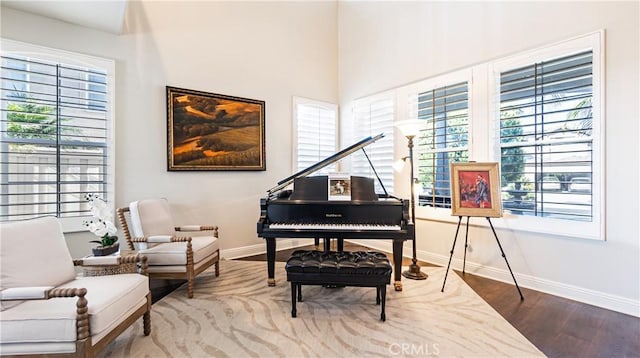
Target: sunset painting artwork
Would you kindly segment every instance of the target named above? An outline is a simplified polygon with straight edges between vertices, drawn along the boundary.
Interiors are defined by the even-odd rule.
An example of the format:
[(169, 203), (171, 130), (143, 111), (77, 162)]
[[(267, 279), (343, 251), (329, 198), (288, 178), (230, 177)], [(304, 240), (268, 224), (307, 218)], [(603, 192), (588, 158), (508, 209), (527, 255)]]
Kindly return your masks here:
[(168, 171), (191, 170), (265, 170), (264, 153), (264, 101), (208, 93), (171, 87), (167, 86), (168, 146)]

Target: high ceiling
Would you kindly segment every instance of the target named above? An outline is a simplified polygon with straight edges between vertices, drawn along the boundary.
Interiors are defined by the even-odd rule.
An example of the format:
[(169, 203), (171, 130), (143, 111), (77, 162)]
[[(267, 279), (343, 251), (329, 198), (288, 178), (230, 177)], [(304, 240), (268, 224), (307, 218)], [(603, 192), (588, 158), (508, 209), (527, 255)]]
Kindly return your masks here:
[(2, 0), (2, 6), (11, 8), (51, 18), (86, 27), (121, 35), (127, 3), (127, 0), (63, 0), (59, 1), (55, 0), (42, 1), (26, 0)]

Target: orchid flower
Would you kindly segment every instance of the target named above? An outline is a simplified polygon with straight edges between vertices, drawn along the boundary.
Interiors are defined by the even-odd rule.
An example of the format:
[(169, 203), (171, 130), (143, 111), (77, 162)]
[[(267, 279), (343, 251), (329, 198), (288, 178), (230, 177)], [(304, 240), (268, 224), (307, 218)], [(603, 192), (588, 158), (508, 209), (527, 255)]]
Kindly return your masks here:
[(91, 242), (99, 243), (103, 246), (114, 244), (118, 237), (114, 236), (117, 232), (117, 229), (113, 222), (113, 215), (104, 201), (96, 194), (87, 194), (86, 198), (89, 202), (89, 206), (93, 219), (88, 221), (85, 221), (84, 224), (90, 232), (101, 238), (101, 240), (92, 240)]

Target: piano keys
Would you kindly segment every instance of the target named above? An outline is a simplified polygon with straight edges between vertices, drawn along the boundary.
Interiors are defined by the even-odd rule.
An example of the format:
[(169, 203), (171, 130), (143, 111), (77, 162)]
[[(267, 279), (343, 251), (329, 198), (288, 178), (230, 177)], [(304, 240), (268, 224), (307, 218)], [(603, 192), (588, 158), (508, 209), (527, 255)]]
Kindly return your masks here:
[[(350, 180), (351, 200), (328, 200), (328, 176), (306, 176), (323, 168), (358, 150), (364, 151), (364, 147), (382, 138), (383, 134), (373, 137), (368, 137), (325, 159), (281, 181), (273, 188), (268, 191), (268, 196), (260, 200), (261, 214), (257, 226), (257, 235), (265, 239), (267, 252), (268, 286), (275, 286), (274, 274), (276, 243), (277, 238), (324, 238), (325, 250), (329, 249), (330, 239), (338, 239), (338, 250), (342, 250), (344, 239), (386, 239), (393, 241), (394, 286), (397, 291), (402, 291), (401, 275), (402, 253), (404, 240), (415, 240), (414, 226), (409, 217), (409, 201), (388, 195), (382, 181), (378, 178), (384, 193), (374, 193), (374, 179), (364, 177), (352, 176)], [(293, 183), (293, 190), (285, 189)]]

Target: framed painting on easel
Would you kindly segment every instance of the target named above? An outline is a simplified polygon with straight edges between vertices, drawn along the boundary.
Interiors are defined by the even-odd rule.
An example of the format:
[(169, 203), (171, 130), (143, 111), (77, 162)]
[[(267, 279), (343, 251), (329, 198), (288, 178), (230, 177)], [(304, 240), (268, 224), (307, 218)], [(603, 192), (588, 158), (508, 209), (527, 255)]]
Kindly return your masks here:
[(498, 163), (492, 162), (483, 163), (473, 162), (467, 163), (450, 163), (451, 182), (452, 204), (452, 215), (457, 216), (490, 217), (502, 217), (502, 209), (500, 191), (500, 180)]

